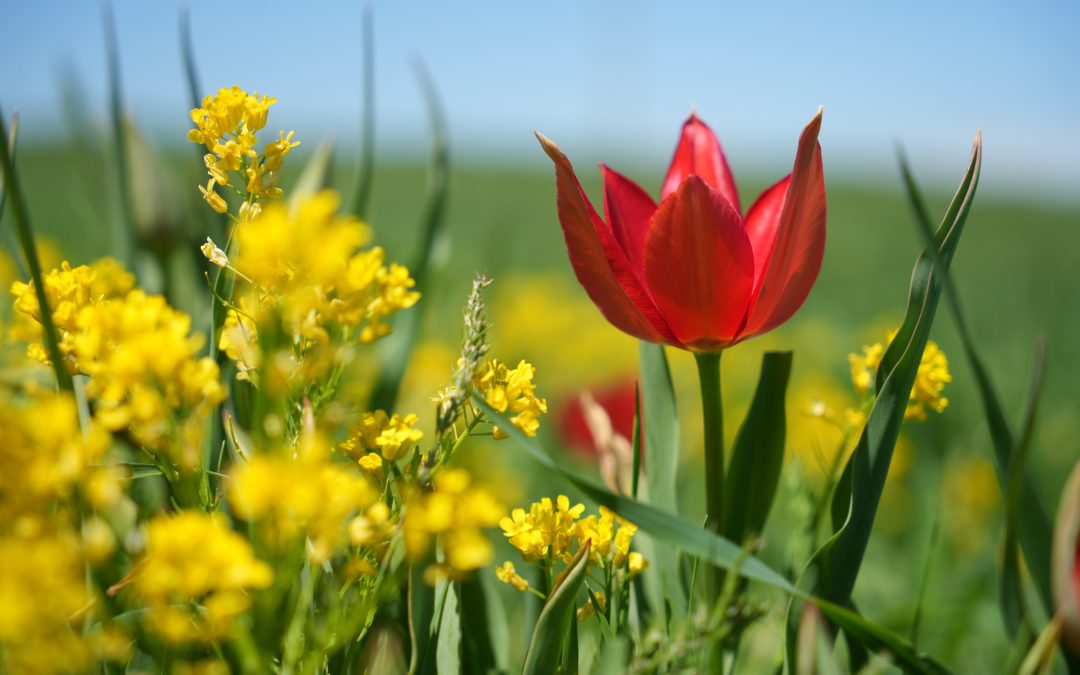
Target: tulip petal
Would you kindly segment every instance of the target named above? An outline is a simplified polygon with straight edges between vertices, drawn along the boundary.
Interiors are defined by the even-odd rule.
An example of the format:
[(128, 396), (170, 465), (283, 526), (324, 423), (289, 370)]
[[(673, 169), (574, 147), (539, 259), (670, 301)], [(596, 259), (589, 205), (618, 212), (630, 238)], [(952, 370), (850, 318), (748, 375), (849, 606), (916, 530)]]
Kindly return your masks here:
[(634, 272), (625, 254), (609, 228), (600, 218), (584, 193), (569, 161), (559, 148), (543, 135), (535, 133), (544, 150), (555, 164), (557, 185), (557, 204), (559, 217), (572, 266), (580, 283), (608, 321), (624, 332), (641, 339), (680, 346), (679, 342), (660, 314), (653, 300)]
[(638, 185), (621, 174), (602, 164), (600, 166), (604, 183), (604, 207), (606, 220), (632, 266), (641, 278), (644, 274), (643, 261), (645, 240), (649, 222), (657, 207), (651, 197)]
[(752, 249), (737, 211), (719, 191), (713, 189), (700, 177), (692, 175), (686, 178), (675, 193), (661, 203), (650, 224), (645, 247), (645, 271), (651, 293), (668, 324), (682, 342), (693, 349), (707, 351), (725, 348), (733, 341), (745, 317), (752, 289), (754, 265)]
[(690, 175), (698, 175), (712, 188), (719, 191), (730, 203), (736, 212), (742, 214), (735, 182), (720, 144), (712, 130), (692, 112), (683, 126), (680, 138), (663, 184), (661, 196), (662, 201), (677, 190), (680, 184)]
[(744, 221), (744, 226), (753, 248), (755, 261), (755, 292), (760, 287), (766, 265), (771, 257), (790, 180), (790, 174), (763, 192), (751, 206)]
[[(826, 230), (826, 197), (820, 147), (817, 140), (823, 115), (820, 109), (801, 134), (793, 169), (786, 192), (773, 244), (743, 330), (739, 336), (740, 340), (769, 331), (789, 319), (805, 301), (819, 273), (824, 253)], [(775, 206), (775, 195), (770, 199)]]

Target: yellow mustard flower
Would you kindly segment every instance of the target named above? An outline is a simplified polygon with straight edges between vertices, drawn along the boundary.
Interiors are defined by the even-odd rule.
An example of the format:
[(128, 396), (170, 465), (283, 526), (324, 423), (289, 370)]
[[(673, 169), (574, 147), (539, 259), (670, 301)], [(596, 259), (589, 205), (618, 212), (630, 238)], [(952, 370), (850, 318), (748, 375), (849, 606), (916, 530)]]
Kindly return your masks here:
[(0, 536), (0, 673), (61, 673), (84, 672), (91, 657), (91, 645), (81, 638), (76, 622), (93, 600), (87, 589), (84, 564), (78, 538), (63, 534), (45, 534), (31, 537)]
[(517, 573), (515, 566), (511, 561), (505, 561), (502, 566), (496, 568), (496, 576), (499, 580), (512, 586), (519, 591), (523, 592), (527, 590), (529, 586), (529, 582)]
[(310, 541), (308, 555), (319, 563), (332, 557), (350, 540), (350, 520), (380, 505), (378, 492), (364, 476), (344, 464), (331, 462), (325, 441), (320, 438), (303, 440), (301, 449), (297, 453), (258, 454), (234, 469), (227, 490), (228, 500), (238, 518), (261, 525), (260, 533), (274, 547), (283, 548), (304, 536)]
[(429, 555), (433, 541), (438, 540), (442, 551), (442, 564), (430, 566), (425, 578), (431, 581), (440, 576), (456, 578), (489, 564), (494, 556), (494, 548), (482, 530), (498, 523), (503, 507), (488, 489), (473, 485), (471, 477), (465, 469), (451, 468), (437, 474), (433, 481), (433, 489), (427, 491), (415, 490), (406, 500), (404, 516), (402, 524), (406, 554), (414, 561), (422, 559)]
[[(536, 386), (533, 382), (535, 375), (535, 367), (523, 360), (513, 369), (508, 368), (505, 364), (495, 359), (490, 359), (479, 368), (474, 376), (473, 385), (476, 391), (484, 395), (485, 401), (498, 412), (514, 414), (510, 419), (512, 424), (528, 436), (535, 436), (539, 428), (539, 417), (548, 411), (546, 399), (536, 396)], [(496, 426), (493, 431), (496, 438), (506, 438), (505, 432)]]
[(576, 521), (580, 518), (585, 509), (583, 503), (571, 506), (567, 496), (559, 495), (553, 504), (550, 498), (545, 497), (531, 505), (529, 511), (519, 508), (513, 509), (509, 517), (504, 517), (499, 521), (499, 525), (507, 539), (521, 554), (527, 562), (559, 559), (567, 562), (574, 553), (573, 547), (578, 530)]
[[(940, 414), (948, 406), (948, 399), (942, 395), (945, 385), (953, 380), (948, 368), (948, 361), (944, 353), (934, 341), (928, 341), (923, 353), (916, 378), (905, 413), (905, 420), (926, 421), (929, 409)], [(853, 385), (859, 395), (865, 397), (873, 394), (875, 385), (876, 374), (887, 345), (897, 333), (893, 330), (888, 336), (885, 343), (877, 343), (864, 347), (861, 354), (849, 354), (849, 360)]]
[(419, 420), (418, 415), (410, 413), (403, 416), (396, 413), (389, 417), (383, 409), (374, 412), (362, 414), (359, 422), (352, 430), (346, 440), (339, 444), (339, 448), (362, 463), (373, 463), (373, 459), (366, 459), (369, 453), (376, 452), (385, 460), (393, 462), (400, 458), (423, 437), (423, 432), (415, 427)]
[(146, 550), (133, 572), (131, 583), (132, 591), (147, 611), (145, 618), (146, 626), (168, 643), (209, 642), (227, 637), (233, 629), (233, 620), (247, 610), (251, 603), (250, 591), (269, 587), (274, 574), (267, 564), (256, 558), (247, 540), (232, 531), (222, 516), (190, 511), (183, 511), (172, 515), (157, 516), (148, 524)]

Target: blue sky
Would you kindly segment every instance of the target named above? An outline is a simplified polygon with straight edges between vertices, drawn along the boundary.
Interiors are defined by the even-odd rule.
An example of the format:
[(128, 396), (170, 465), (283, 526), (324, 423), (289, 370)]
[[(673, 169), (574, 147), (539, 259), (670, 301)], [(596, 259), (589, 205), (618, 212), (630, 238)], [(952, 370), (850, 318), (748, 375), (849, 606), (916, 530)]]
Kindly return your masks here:
[[(1035, 194), (1080, 201), (1080, 7), (1076, 1), (1036, 0), (1026, 3), (963, 0), (955, 2), (762, 3), (597, 1), (511, 2), (375, 2), (379, 139), (382, 152), (422, 152), (428, 128), (410, 64), (419, 56), (428, 64), (445, 101), (456, 155), (477, 161), (497, 157), (517, 163), (544, 164), (530, 131), (537, 128), (558, 142), (581, 167), (597, 161), (663, 168), (683, 119), (693, 105), (720, 135), (735, 170), (779, 176), (789, 169), (798, 132), (819, 106), (826, 107), (822, 140), (827, 170), (849, 176), (894, 177), (894, 146), (901, 139), (921, 174), (954, 182), (962, 171), (975, 129), (982, 127), (985, 140), (984, 188), (995, 191)], [(361, 2), (227, 3), (196, 0), (188, 3), (203, 87), (236, 84), (278, 97), (269, 126), (294, 129), (311, 146), (324, 137), (355, 144), (358, 130)], [(3, 11), (6, 38), (0, 43), (0, 105), (20, 108), (28, 137), (48, 136), (59, 128), (57, 72), (66, 67), (78, 75), (93, 110), (105, 119), (105, 71), (99, 2), (50, 0), (7, 0)], [(140, 126), (162, 139), (184, 137), (188, 104), (177, 43), (178, 3), (160, 0), (115, 0), (126, 102)]]

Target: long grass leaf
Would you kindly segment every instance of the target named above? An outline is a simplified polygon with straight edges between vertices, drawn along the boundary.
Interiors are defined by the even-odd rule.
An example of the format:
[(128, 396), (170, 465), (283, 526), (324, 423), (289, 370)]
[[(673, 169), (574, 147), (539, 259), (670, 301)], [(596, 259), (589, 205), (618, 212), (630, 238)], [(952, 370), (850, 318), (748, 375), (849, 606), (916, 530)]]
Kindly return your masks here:
[(126, 122), (123, 107), (122, 89), (118, 48), (113, 10), (110, 2), (104, 2), (102, 7), (104, 38), (106, 52), (110, 113), (113, 139), (114, 157), (119, 204), (119, 218), (112, 220), (114, 224), (111, 246), (115, 256), (134, 272), (134, 249), (137, 235), (134, 217), (134, 208), (132, 199)]
[[(590, 545), (587, 541), (579, 550), (567, 566), (557, 585), (552, 591), (537, 621), (531, 641), (527, 651), (523, 668), (523, 675), (548, 675), (559, 671), (558, 665), (565, 646), (565, 640), (572, 626), (579, 591), (587, 575)], [(572, 668), (576, 673), (576, 662)]]
[[(957, 290), (946, 274), (942, 279), (946, 296), (962, 346), (980, 394), (993, 446), (998, 479), (1003, 493), (1007, 490), (1007, 478), (1014, 446), (1014, 439), (1001, 402), (966, 321)], [(1049, 578), (1050, 546), (1052, 527), (1049, 512), (1039, 493), (1032, 475), (1025, 471), (1019, 502), (1019, 539), (1033, 580), (1045, 607), (1052, 607), (1052, 592)], [(926, 206), (905, 155), (900, 153), (899, 161), (902, 175), (920, 234), (928, 241), (932, 241), (934, 237)], [(936, 247), (927, 246), (929, 251), (934, 252)]]
[(968, 167), (959, 190), (933, 239), (939, 255), (933, 256), (924, 250), (917, 258), (912, 275), (905, 318), (901, 327), (883, 356), (877, 379), (878, 389), (877, 396), (857, 445), (844, 471), (850, 473), (850, 490), (838, 490), (833, 499), (847, 511), (845, 523), (813, 558), (812, 564), (820, 568), (819, 588), (824, 597), (840, 605), (847, 604), (859, 572), (871, 532), (909, 397), (929, 335), (943, 286), (943, 279), (957, 247), (977, 186), (982, 154), (981, 136), (977, 135)]
[(1020, 434), (1016, 439), (1008, 467), (1005, 494), (1005, 535), (1003, 545), (1003, 561), (1000, 582), (1000, 600), (1005, 621), (1010, 637), (1015, 637), (1026, 619), (1023, 597), (1023, 580), (1020, 562), (1019, 530), (1022, 489), (1041, 392), (1043, 377), (1045, 373), (1045, 341), (1039, 340), (1036, 346), (1035, 360), (1028, 402), (1023, 419)]
[[(448, 191), (449, 169), (449, 154), (445, 119), (434, 83), (423, 65), (418, 62), (416, 69), (418, 81), (426, 103), (432, 135), (428, 182), (419, 238), (420, 247), (410, 267), (410, 272), (422, 297), (434, 287), (437, 261), (444, 244), (446, 234), (444, 214)], [(396, 402), (402, 378), (419, 336), (423, 314), (422, 308), (396, 315), (394, 322), (394, 334), (381, 343), (380, 368), (371, 403), (372, 409), (391, 410)]]
[(361, 28), (362, 68), (362, 114), (357, 173), (352, 203), (352, 212), (361, 219), (365, 219), (369, 212), (371, 191), (374, 177), (375, 139), (374, 88), (375, 84), (373, 16), (371, 6), (366, 6), (363, 12)]
[[(6, 185), (3, 179), (3, 172), (0, 168), (0, 237), (8, 249), (10, 256), (16, 267), (20, 278), (25, 279), (29, 277), (29, 271), (19, 251), (19, 246), (13, 228), (3, 228), (3, 218), (5, 211), (7, 195)], [(16, 110), (12, 116), (12, 123), (8, 143), (13, 163), (16, 155), (19, 120), (18, 112)]]
[[(643, 423), (646, 476), (646, 489), (643, 501), (671, 514), (678, 514), (677, 480), (680, 440), (678, 409), (669, 365), (662, 345), (641, 341), (639, 347), (641, 410)], [(670, 606), (672, 618), (684, 616), (686, 609), (686, 600), (678, 576), (678, 553), (670, 548), (654, 544), (648, 552), (654, 559), (658, 574), (644, 581), (650, 607), (658, 612)]]
[(767, 352), (763, 357), (759, 381), (749, 409), (736, 437), (726, 477), (724, 535), (735, 542), (743, 542), (746, 537), (759, 535), (763, 531), (779, 482), (783, 463), (786, 425), (785, 398), (792, 362), (792, 352)]
[(42, 271), (32, 226), (17, 172), (14, 163), (2, 110), (0, 110), (0, 167), (3, 171), (3, 181), (10, 203), (16, 231), (23, 257), (29, 272), (38, 302), (45, 343), (59, 389), (66, 391), (73, 391), (73, 384), (64, 364), (64, 359), (60, 350), (58, 334), (52, 316), (52, 309), (45, 291)]

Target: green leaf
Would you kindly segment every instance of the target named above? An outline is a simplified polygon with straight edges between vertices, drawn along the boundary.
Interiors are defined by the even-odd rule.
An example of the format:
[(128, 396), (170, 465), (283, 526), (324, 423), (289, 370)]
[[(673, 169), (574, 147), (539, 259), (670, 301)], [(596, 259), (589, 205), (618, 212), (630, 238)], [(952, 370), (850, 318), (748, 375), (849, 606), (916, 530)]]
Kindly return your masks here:
[(374, 174), (375, 125), (374, 104), (374, 52), (373, 19), (371, 7), (367, 5), (363, 12), (361, 29), (362, 61), (362, 117), (357, 174), (352, 203), (352, 212), (361, 219), (366, 219), (370, 204), (370, 197)]
[(136, 269), (134, 263), (134, 249), (136, 238), (136, 231), (131, 190), (129, 159), (127, 144), (127, 128), (123, 107), (119, 57), (113, 12), (110, 2), (104, 2), (103, 7), (103, 22), (109, 91), (109, 97), (119, 209), (119, 216), (111, 221), (114, 225), (112, 236), (111, 247), (114, 254), (126, 267), (134, 273)]
[[(646, 489), (643, 501), (672, 514), (678, 514), (677, 485), (677, 471), (681, 445), (677, 405), (669, 365), (662, 345), (639, 341), (641, 418), (643, 422), (646, 480)], [(676, 551), (664, 546), (648, 545), (644, 541), (639, 544), (644, 555), (653, 562), (643, 579), (649, 606), (665, 620), (685, 615), (686, 601), (678, 576), (678, 556)], [(664, 616), (665, 610), (669, 605), (673, 616)]]
[[(6, 181), (2, 181), (4, 172), (0, 166), (0, 232), (4, 244), (8, 249), (11, 257), (18, 269), (19, 278), (24, 279), (29, 278), (30, 274), (19, 251), (19, 246), (12, 229), (3, 229), (3, 218), (5, 211), (7, 194)], [(14, 112), (12, 118), (12, 122), (8, 144), (13, 162), (15, 158), (18, 133), (18, 113)]]
[(507, 647), (509, 642), (506, 617), (502, 605), (489, 586), (492, 575), (481, 572), (459, 583), (459, 601), (461, 610), (462, 672), (479, 673), (501, 672), (507, 667), (508, 661)]
[(741, 542), (762, 532), (774, 499), (782, 470), (785, 439), (785, 396), (792, 363), (792, 352), (768, 352), (764, 354), (757, 389), (748, 412), (736, 437), (726, 478), (724, 536), (735, 542)]
[(447, 581), (445, 598), (440, 609), (440, 618), (436, 638), (437, 642), (436, 653), (436, 672), (440, 675), (457, 675), (463, 671), (461, 658), (462, 636), (461, 618), (457, 592), (455, 583)]
[(45, 292), (43, 281), (43, 275), (33, 231), (18, 175), (14, 165), (12, 148), (14, 140), (14, 135), (10, 148), (2, 111), (0, 111), (0, 168), (3, 172), (3, 180), (14, 218), (16, 232), (25, 262), (28, 268), (40, 309), (40, 319), (43, 331), (45, 344), (59, 388), (66, 391), (73, 391), (72, 380), (64, 365), (64, 360), (60, 351), (58, 334), (52, 316), (52, 310)]
[[(1003, 493), (1007, 491), (1008, 469), (1012, 462), (1014, 439), (1002, 405), (967, 324), (955, 286), (946, 274), (941, 280), (945, 287), (945, 293), (966, 357), (975, 379), (983, 405), (993, 446), (998, 478)], [(1029, 472), (1025, 472), (1020, 496), (1018, 518), (1018, 533), (1029, 571), (1045, 607), (1052, 607), (1052, 593), (1049, 578), (1051, 527), (1049, 511), (1040, 496), (1033, 477)], [(901, 170), (920, 232), (927, 241), (936, 241), (922, 196), (911, 172), (905, 156), (901, 152), (900, 159)], [(935, 254), (937, 246), (927, 246), (928, 253)]]
[(1020, 562), (1019, 534), (1018, 530), (1023, 480), (1025, 474), (1045, 370), (1045, 342), (1041, 340), (1036, 345), (1035, 365), (1033, 373), (1028, 404), (1022, 423), (1021, 432), (1011, 453), (1011, 459), (1007, 474), (1007, 487), (1005, 491), (1005, 534), (1003, 546), (1003, 562), (1000, 583), (1000, 600), (1007, 630), (1010, 637), (1015, 638), (1021, 626), (1026, 620), (1023, 597), (1023, 579)]
[(924, 673), (943, 673), (948, 671), (934, 660), (919, 653), (904, 639), (869, 621), (848, 609), (809, 595), (755, 557), (751, 556), (730, 541), (690, 521), (651, 506), (614, 494), (593, 479), (555, 463), (539, 446), (535, 439), (526, 436), (503, 415), (491, 408), (482, 397), (473, 392), (473, 404), (483, 412), (487, 420), (498, 425), (525, 450), (534, 461), (566, 480), (587, 496), (637, 525), (659, 542), (665, 542), (710, 564), (720, 567), (749, 580), (758, 582), (792, 595), (802, 600), (814, 602), (831, 621), (860, 638), (867, 646), (888, 651), (907, 672)]
[(423, 565), (410, 565), (409, 572), (407, 602), (411, 649), (408, 674), (412, 675), (435, 672), (431, 651), (430, 636), (433, 617), (435, 613), (435, 591), (423, 581)]
[[(410, 270), (418, 291), (424, 296), (433, 290), (437, 263), (445, 248), (445, 209), (449, 171), (449, 157), (445, 120), (434, 85), (424, 67), (417, 65), (417, 75), (426, 103), (432, 130), (432, 150), (424, 211), (421, 220), (420, 248)], [(370, 404), (371, 409), (393, 410), (401, 382), (418, 338), (423, 315), (422, 306), (400, 313), (394, 319), (393, 334), (380, 343), (380, 369)]]
[(934, 238), (937, 255), (924, 251), (918, 256), (913, 270), (905, 319), (884, 355), (877, 375), (878, 393), (859, 441), (845, 468), (850, 474), (850, 491), (838, 489), (834, 497), (834, 506), (846, 507), (847, 514), (844, 524), (815, 555), (810, 563), (820, 568), (818, 583), (822, 596), (840, 605), (848, 602), (862, 563), (908, 402), (943, 287), (943, 280), (956, 248), (975, 193), (981, 161), (981, 137), (977, 135), (970, 163), (962, 183)]
[[(632, 430), (632, 450), (633, 454), (632, 471), (632, 495), (635, 500), (638, 498), (639, 490), (639, 481), (641, 473), (642, 444), (640, 385), (635, 382), (634, 416)], [(0, 195), (0, 207), (2, 207), (2, 195)]]
[(591, 542), (587, 542), (580, 549), (557, 580), (539, 617), (526, 655), (523, 670), (523, 675), (550, 675), (557, 672), (559, 657), (564, 648), (564, 641), (569, 632), (576, 609), (578, 593), (587, 575)]

